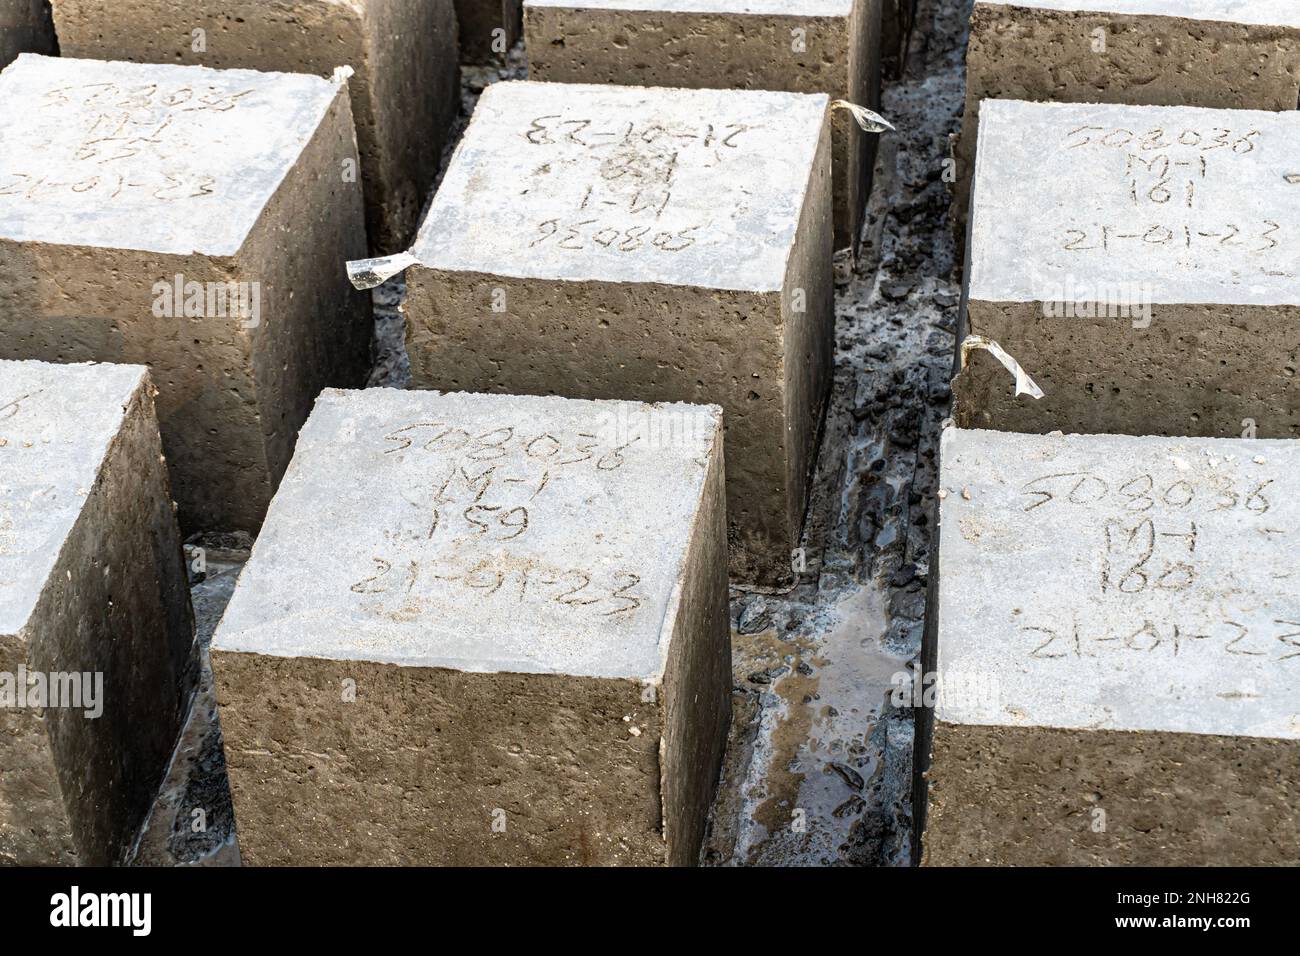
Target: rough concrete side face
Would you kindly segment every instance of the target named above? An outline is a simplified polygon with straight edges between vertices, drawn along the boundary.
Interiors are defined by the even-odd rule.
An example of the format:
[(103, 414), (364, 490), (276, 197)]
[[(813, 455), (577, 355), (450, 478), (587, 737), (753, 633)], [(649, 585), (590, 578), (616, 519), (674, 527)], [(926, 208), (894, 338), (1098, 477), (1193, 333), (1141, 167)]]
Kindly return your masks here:
[(833, 252), (832, 220), (834, 205), (831, 187), (832, 130), (826, 127), (813, 166), (794, 249), (789, 260), (782, 303), (784, 338), (784, 415), (788, 424), (787, 469), (787, 526), (792, 530), (792, 548), (799, 544), (809, 486), (816, 461), (822, 422), (832, 383), (834, 339), (834, 278), (831, 265)]
[(50, 10), (49, 0), (0, 0), (0, 71), (22, 53), (34, 53), (53, 56), (59, 51)]
[[(341, 90), (299, 159), (295, 175), (286, 178), (263, 212), (262, 222), (238, 257), (242, 275), (262, 275), (263, 320), (251, 329), (250, 338), (269, 488), (273, 492), (291, 459), (296, 437), (320, 392), (327, 387), (361, 387), (371, 368), (374, 323), (370, 296), (352, 288), (340, 263), (365, 256), (364, 207), (359, 189), (333, 175), (342, 163), (354, 162), (357, 155), (348, 95)], [(251, 524), (233, 527), (257, 528), (270, 500), (268, 496), (250, 496), (247, 500)], [(304, 221), (302, 210), (322, 210), (321, 214)], [(284, 241), (288, 230), (299, 234), (291, 244)]]
[(458, 25), (460, 58), (461, 63), (479, 65), (502, 61), (507, 50), (513, 47), (523, 33), (523, 0), (455, 0), (455, 17)]
[(945, 864), (1135, 864), (1284, 863), (1296, 860), (1295, 783), (1289, 771), (1300, 751), (1295, 716), (1297, 651), (1287, 538), (1300, 518), (1291, 493), (1298, 453), (1295, 442), (1084, 435), (1037, 436), (948, 429), (941, 442), (941, 549), (925, 666), (938, 675), (925, 828), (926, 862)]
[(1300, 836), (1292, 808), (1297, 795), (1292, 772), (1298, 751), (1295, 741), (1099, 730), (1084, 734), (1045, 728), (954, 726), (941, 722), (936, 726), (923, 866), (1296, 866)]
[[(79, 675), (83, 691), (95, 687), (97, 708), (56, 706), (39, 713), (5, 706), (5, 784), (0, 789), (0, 858), (19, 863), (110, 865), (123, 862), (153, 802), (189, 706), (198, 668), (184, 559), (171, 502), (147, 377), (137, 367), (131, 379), (110, 372), (113, 383), (135, 384), (104, 401), (121, 413), (120, 425), (106, 443), (92, 474), (60, 469), (59, 479), (17, 474), (18, 486), (47, 484), (38, 493), (56, 501), (65, 495), (80, 505), (63, 541), (44, 540), (59, 549), (20, 633), (1, 639), (5, 673), (16, 674), (21, 664), (29, 673)], [(0, 362), (0, 389), (13, 390), (14, 369), (28, 381), (0, 426), (15, 456), (39, 457), (37, 444), (63, 444), (81, 423), (41, 412), (54, 388), (85, 397), (103, 389), (93, 383), (104, 378), (99, 368)], [(2, 522), (18, 540), (41, 541), (47, 529), (35, 527), (23, 510), (24, 501), (0, 502), (0, 512), (12, 511)], [(59, 481), (85, 484), (77, 490), (56, 488)], [(96, 442), (98, 437), (78, 436), (76, 440)]]
[[(369, 364), (370, 298), (351, 289), (338, 263), (365, 251), (360, 189), (336, 175), (344, 163), (357, 161), (346, 92), (320, 79), (296, 76), (25, 58), (4, 73), (37, 107), (38, 122), (26, 119), (14, 135), (66, 139), (66, 148), (45, 153), (46, 178), (28, 195), (0, 196), (5, 215), (0, 240), (0, 356), (65, 362), (108, 361), (148, 364), (158, 389), (158, 413), (184, 528), (256, 531), (291, 451), (293, 438), (321, 387), (360, 384)], [(100, 143), (94, 130), (105, 114), (93, 98), (116, 95), (155, 89), (134, 115), (145, 132), (162, 126), (153, 143), (131, 142), (131, 126)], [(36, 184), (39, 177), (23, 151), (0, 157), (5, 179)], [(240, 148), (249, 127), (269, 118), (279, 125), (247, 150)], [(104, 175), (100, 161), (114, 156), (118, 173)], [(185, 111), (195, 95), (205, 101), (206, 109)], [(57, 189), (59, 183), (89, 186), (84, 192)], [(303, 208), (329, 211), (304, 217)]]
[(382, 390), (348, 393), (328, 390), (318, 403), (212, 646), (242, 857), (253, 863), (687, 863), (697, 854), (725, 738), (730, 683), (718, 408)]
[(970, 303), (968, 331), (998, 341), (1028, 371), (1045, 394), (1042, 400), (1015, 394), (1015, 380), (997, 360), (983, 352), (974, 352), (953, 383), (955, 420), (963, 427), (1044, 434), (1057, 430), (1075, 433), (1221, 437), (1300, 438), (1300, 395), (1293, 383), (1300, 364), (1300, 307), (1158, 306), (1151, 329), (1134, 329), (1129, 318), (1056, 318), (1043, 315), (1051, 303)]
[(1046, 394), (1038, 399), (1018, 392), (1013, 375), (986, 352), (971, 352), (955, 386), (959, 424), (1003, 430), (1281, 437), (1300, 435), (1300, 398), (1293, 387), (1300, 351), (1297, 280), (1300, 239), (1292, 225), (1300, 214), (1300, 189), (1291, 170), (1300, 132), (1298, 113), (1161, 107), (1034, 103), (1002, 100), (986, 102), (971, 218), (964, 332), (999, 342)]
[[(213, 663), (242, 861), (248, 865), (662, 865), (668, 856), (661, 825), (659, 740), (663, 729), (660, 708), (643, 702), (639, 682), (566, 678), (556, 675), (483, 674), (352, 661), (270, 657), (214, 650)], [(345, 700), (345, 688), (356, 686), (356, 701)]]
[[(331, 75), (338, 66), (351, 66), (356, 72), (350, 82), (361, 163), (355, 173), (366, 192), (366, 226), (372, 248), (385, 253), (404, 248), (414, 231), (423, 200), (432, 183), (450, 126), (459, 108), (455, 20), (451, 0), (368, 0), (361, 4), (313, 0), (199, 0), (142, 0), (125, 8), (108, 8), (95, 0), (60, 0), (53, 6), (64, 55), (139, 62), (180, 63), (219, 68)], [(341, 179), (353, 175), (341, 167), (336, 172)]]
[(730, 723), (732, 683), (728, 594), (724, 444), (718, 432), (705, 480), (693, 537), (696, 543), (685, 560), (681, 575), (681, 600), (677, 606), (673, 628), (674, 637), (660, 692), (664, 702), (664, 740), (661, 771), (664, 839), (668, 849), (667, 862), (676, 866), (696, 866), (716, 790)]
[[(4, 757), (0, 773), (0, 862), (7, 866), (30, 866), (77, 865), (81, 860), (73, 833), (46, 724), (37, 710), (8, 707), (0, 708), (0, 756)], [(30, 667), (28, 641), (23, 635), (0, 635), (0, 672), (17, 675), (21, 669)]]
[(958, 147), (960, 172), (956, 208), (964, 217), (977, 146), (980, 103), (986, 99), (1191, 106), (1228, 109), (1295, 110), (1300, 99), (1300, 28), (1179, 17), (1068, 11), (980, 1), (974, 6), (967, 57), (966, 107)]
[[(372, 65), (369, 89), (362, 87), (353, 95), (365, 104), (356, 114), (367, 197), (367, 226), (374, 250), (386, 254), (405, 250), (415, 235), (421, 213), (441, 163), (442, 154), (450, 141), (450, 130), (460, 111), (460, 88), (457, 21), (451, 0), (391, 0), (367, 5), (366, 43)], [(378, 203), (370, 197), (378, 191)]]
[[(880, 102), (880, 0), (857, 0), (846, 17), (775, 15), (611, 9), (603, 7), (524, 5), (525, 29), (530, 78), (544, 81), (621, 84), (699, 89), (741, 89), (820, 93), (873, 108)], [(857, 247), (878, 137), (863, 132), (845, 111), (834, 113), (834, 248)]]

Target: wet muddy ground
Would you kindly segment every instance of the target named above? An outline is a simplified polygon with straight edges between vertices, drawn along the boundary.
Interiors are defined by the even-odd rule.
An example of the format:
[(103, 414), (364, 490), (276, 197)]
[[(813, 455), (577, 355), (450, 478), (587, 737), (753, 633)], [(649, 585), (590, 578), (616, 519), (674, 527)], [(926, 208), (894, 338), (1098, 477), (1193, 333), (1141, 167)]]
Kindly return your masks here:
[(922, 0), (904, 76), (886, 81), (881, 111), (898, 129), (881, 140), (864, 247), (855, 268), (842, 261), (837, 290), (836, 374), (819, 457), (804, 546), (807, 569), (798, 588), (784, 597), (741, 595), (732, 600), (735, 679), (733, 734), (703, 861), (720, 865), (905, 865), (910, 862), (913, 719), (911, 707), (894, 706), (891, 693), (919, 653), (926, 601), (928, 550), (939, 426), (947, 411), (960, 281), (948, 219), (950, 189), (944, 179), (949, 134), (957, 130), (964, 92), (965, 0)]
[[(807, 523), (800, 585), (784, 596), (733, 593), (734, 720), (728, 751), (701, 861), (709, 865), (905, 865), (910, 862), (913, 711), (890, 700), (892, 688), (921, 650), (938, 426), (947, 412), (959, 288), (954, 246), (948, 225), (949, 189), (944, 177), (949, 135), (957, 129), (963, 97), (962, 67), (969, 0), (921, 0), (903, 77), (887, 76), (881, 111), (898, 129), (882, 138), (864, 245), (856, 265), (844, 257), (837, 263), (836, 369)], [(239, 861), (207, 661), (188, 727), (135, 857), (138, 864), (228, 865)], [(229, 598), (250, 542), (216, 534), (197, 541), (207, 568), (194, 575), (193, 595), (205, 647)], [(371, 386), (406, 385), (401, 281), (376, 289), (377, 355)], [(506, 68), (465, 70), (461, 127), (485, 83), (524, 75), (522, 52), (514, 51)]]

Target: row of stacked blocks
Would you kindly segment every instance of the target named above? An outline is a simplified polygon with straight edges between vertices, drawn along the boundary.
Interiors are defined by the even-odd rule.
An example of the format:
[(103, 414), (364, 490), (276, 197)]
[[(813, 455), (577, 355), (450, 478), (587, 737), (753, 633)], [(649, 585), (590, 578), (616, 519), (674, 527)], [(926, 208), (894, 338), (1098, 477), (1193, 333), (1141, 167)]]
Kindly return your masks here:
[(1297, 526), (1293, 477), (1300, 452), (1300, 163), (1300, 9), (1290, 2), (1207, 0), (1027, 0), (1013, 5), (976, 0), (967, 63), (967, 109), (957, 142), (959, 215), (966, 221), (966, 264), (954, 380), (954, 421), (940, 442), (940, 486), (922, 673), (937, 677), (938, 697), (917, 723), (917, 855), (927, 864), (1276, 864), (1297, 862), (1297, 742), (1300, 738), (1300, 589), (1294, 573)]
[[(369, 306), (341, 287), (339, 262), (357, 257), (364, 208), (373, 226), (400, 207), (334, 173), (359, 156), (348, 135), (345, 79), (23, 58), (0, 78), (0, 93), (39, 104), (9, 131), (24, 148), (0, 153), (0, 251), (0, 323), (22, 357), (150, 364), (183, 526), (262, 529), (212, 649), (241, 845), (247, 862), (691, 862), (698, 847), (726, 732), (730, 663), (726, 618), (727, 563), (733, 583), (788, 586), (831, 363), (830, 251), (858, 234), (860, 156), (826, 95), (854, 99), (866, 4), (811, 4), (805, 20), (845, 39), (813, 55), (843, 71), (810, 91), (752, 93), (501, 83), (486, 92), (411, 249), (408, 352), (417, 393), (324, 391), (364, 376)], [(1233, 417), (1254, 409), (1261, 435), (1294, 438), (1294, 239), (1285, 146), (1295, 115), (1086, 107), (984, 103), (971, 226), (968, 331), (1000, 340), (1045, 387), (1043, 402), (1011, 396), (1002, 366), (976, 351), (957, 376), (958, 422), (1037, 436), (954, 430), (943, 439), (943, 520), (926, 660), (995, 683), (994, 702), (948, 697), (922, 726), (920, 807), (932, 804), (924, 851), (931, 862), (1165, 862), (1222, 854), (1285, 860), (1296, 842), (1285, 808), (1295, 750), (1294, 594), (1279, 556), (1244, 574), (1203, 557), (1210, 540), (1285, 548), (1289, 443), (1065, 437), (1047, 431), (1235, 435)], [(655, 58), (688, 10), (633, 13), (599, 2), (578, 21), (566, 6), (527, 5), (529, 61), (555, 79), (768, 87), (778, 83), (681, 75), (695, 28)], [(1077, 277), (1151, 281), (1156, 322), (1149, 328), (1043, 317), (1044, 292)], [(262, 283), (261, 316), (224, 323), (149, 316), (139, 298), (171, 277)], [(699, 30), (739, 41), (727, 60), (759, 70), (752, 37), (790, 37), (779, 11), (702, 15)], [(1139, 695), (1137, 655), (1167, 650), (1188, 675)], [(1042, 582), (1024, 609), (995, 593), (1029, 566)], [(1243, 793), (1254, 803), (1228, 826), (1206, 820)], [(1162, 797), (1215, 781), (1190, 810)], [(1247, 212), (1214, 222), (1248, 180)], [(1217, 246), (1188, 281), (1194, 238)], [(1101, 810), (1110, 828), (1060, 827)], [(1275, 62), (1294, 78), (1295, 47), (1281, 46)], [(98, 843), (75, 843), (82, 859), (112, 858)], [(1122, 469), (1098, 466), (1124, 440)], [(36, 170), (14, 166), (55, 145)], [(188, 691), (180, 653), (171, 686)]]
[[(394, 53), (371, 13), (418, 5), (328, 5), (328, 30), (238, 17), (211, 31), (221, 70), (171, 61), (213, 62), (146, 27), (166, 21), (187, 37), (196, 15), (106, 25), (87, 4), (55, 3), (64, 59), (22, 54), (0, 76), (0, 97), (17, 107), (0, 117), (0, 323), (5, 358), (63, 363), (125, 362), (148, 367), (171, 490), (141, 482), (133, 507), (175, 499), (179, 529), (258, 531), (257, 546), (211, 648), (242, 854), (245, 862), (693, 862), (698, 854), (730, 720), (729, 565), (737, 583), (788, 585), (830, 372), (834, 227), (830, 95), (502, 82), (484, 94), (420, 234), (411, 241), (406, 184), (434, 174), (443, 114), (427, 107), (444, 70), (409, 97), (377, 92), (383, 84), (425, 79), (429, 49)], [(6, 860), (122, 861), (147, 805), (105, 803), (51, 724), (43, 737), (48, 774), (31, 778), (64, 802), (74, 823), (49, 824), (64, 842), (32, 841), (30, 822), (51, 809), (5, 788)], [(394, 248), (410, 240), (409, 353), (417, 392), (356, 392), (369, 368), (370, 303), (348, 285), (343, 263)], [(191, 694), (194, 650), (169, 659), (182, 711)], [(25, 628), (15, 638), (34, 671), (54, 637)], [(130, 775), (141, 793), (156, 785), (166, 757), (159, 752)], [(423, 165), (395, 161), (392, 128), (402, 124)], [(158, 692), (142, 671), (127, 681), (136, 705)], [(79, 818), (111, 820), (112, 839), (90, 840)], [(278, 47), (302, 73), (265, 72)], [(29, 409), (45, 392), (7, 393), (4, 400)], [(177, 524), (170, 524), (170, 567), (182, 569)], [(153, 648), (168, 646), (173, 634), (152, 621)], [(829, 25), (843, 36), (861, 21), (845, 15)], [(101, 744), (103, 760), (119, 760), (117, 738)], [(115, 734), (144, 714), (114, 717)], [(132, 580), (146, 594), (158, 572)], [(724, 421), (732, 467), (723, 469)], [(253, 43), (232, 35), (240, 18)]]
[[(408, 344), (415, 387), (717, 403), (726, 408), (735, 461), (729, 483), (733, 563), (739, 581), (778, 584), (788, 580), (829, 372), (832, 324), (830, 148), (828, 97), (768, 92), (678, 91), (504, 82), (486, 92), (413, 248)], [(0, 96), (37, 106), (35, 117), (15, 110), (0, 121), (5, 141), (0, 302), (4, 357), (70, 361), (123, 360), (152, 366), (182, 527), (257, 530), (313, 401), (324, 386), (360, 386), (368, 368), (371, 311), (338, 264), (365, 255), (359, 191), (336, 174), (355, 157), (344, 83), (300, 75), (23, 56), (0, 78)], [(210, 321), (216, 291), (223, 321)]]

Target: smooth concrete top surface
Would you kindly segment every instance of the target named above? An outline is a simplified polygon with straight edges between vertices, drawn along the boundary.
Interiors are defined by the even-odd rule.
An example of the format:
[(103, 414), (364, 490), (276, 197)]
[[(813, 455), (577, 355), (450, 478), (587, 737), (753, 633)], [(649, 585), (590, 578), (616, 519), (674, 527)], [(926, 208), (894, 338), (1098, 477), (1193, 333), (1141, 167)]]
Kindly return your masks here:
[(88, 364), (65, 365), (0, 360), (0, 635), (18, 634), (27, 623), (68, 535), (94, 485), (108, 446), (123, 425), (125, 407), (147, 374), (143, 366)]
[(692, 90), (517, 81), (491, 84), (482, 96), (411, 251), (427, 267), (516, 277), (581, 281), (646, 282), (763, 292), (781, 290), (828, 105), (827, 96), (760, 91)]
[(1162, 731), (1296, 739), (1300, 731), (1300, 441), (1033, 435), (947, 428), (941, 441), (938, 657), (941, 687), (938, 719), (967, 724)]
[(975, 0), (978, 6), (1017, 6), (1053, 10), (1159, 16), (1277, 26), (1300, 26), (1300, 4), (1293, 0)]
[(268, 202), (313, 136), (339, 90), (334, 81), (307, 75), (42, 57), (26, 54), (0, 74), (0, 238), (28, 242), (130, 249), (183, 255), (194, 252), (224, 256), (236, 254)]
[(475, 671), (538, 672), (654, 679), (662, 675), (679, 580), (721, 411), (713, 406), (580, 401), (556, 398), (373, 389), (323, 392), (298, 440), (297, 449), (213, 642), (214, 649), (279, 656), (354, 659)]
[(828, 17), (847, 17), (851, 12), (854, 0), (525, 0), (525, 7), (543, 7), (577, 9), (636, 11), (659, 13), (699, 13), (715, 15), (742, 15)]
[(1121, 289), (1146, 284), (1153, 304), (1300, 305), (1300, 113), (1143, 106), (1041, 103), (987, 99), (981, 104), (979, 141), (972, 200), (970, 298), (985, 301), (1060, 301), (1060, 288)]

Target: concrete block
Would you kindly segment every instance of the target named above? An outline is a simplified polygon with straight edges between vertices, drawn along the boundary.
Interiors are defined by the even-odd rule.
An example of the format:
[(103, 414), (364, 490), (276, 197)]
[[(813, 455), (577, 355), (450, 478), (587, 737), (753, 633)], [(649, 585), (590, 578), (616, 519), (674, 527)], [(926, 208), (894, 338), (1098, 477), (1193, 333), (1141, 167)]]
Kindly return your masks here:
[(833, 313), (828, 98), (776, 92), (702, 91), (522, 82), (494, 83), (482, 97), (411, 252), (418, 262), (408, 273), (408, 346), (414, 387), (602, 399), (707, 402), (725, 407), (728, 451), (728, 503), (733, 577), (747, 583), (780, 583), (790, 578), (790, 550), (797, 547), (821, 414), (831, 379)]
[(1300, 863), (1295, 770), (1300, 751), (1300, 610), (1296, 589), (1295, 537), (1300, 531), (1300, 442), (1072, 435), (1042, 436), (946, 429), (941, 441), (938, 578), (927, 640), (927, 670), (938, 675), (931, 741), (922, 740), (917, 753), (929, 756), (923, 862), (935, 865), (1259, 865)]
[(1300, 113), (988, 101), (985, 105), (971, 222), (965, 332), (1000, 342), (1047, 394), (1041, 400), (1015, 395), (1011, 376), (988, 355), (976, 351), (955, 385), (958, 424), (1017, 431), (1268, 437), (1300, 437), (1300, 392), (1295, 387), (1300, 347)]
[(161, 784), (193, 692), (198, 666), (186, 572), (166, 475), (147, 371), (136, 365), (69, 365), (0, 361), (0, 863), (11, 865), (110, 865), (124, 860)]
[(976, 153), (981, 102), (986, 99), (1191, 106), (1226, 109), (1295, 110), (1300, 99), (1300, 5), (1290, 0), (1020, 0), (1014, 3), (975, 0), (967, 56), (966, 106), (958, 149), (963, 184), (957, 200), (964, 211), (969, 177)]
[(341, 84), (310, 76), (23, 56), (0, 75), (0, 99), (11, 105), (0, 117), (0, 357), (59, 361), (122, 361), (149, 365), (158, 391), (158, 412), (183, 528), (255, 531), (290, 456), (297, 431), (322, 387), (360, 384), (367, 373), (373, 328), (369, 297), (350, 288), (341, 262), (365, 252), (362, 203), (358, 187), (341, 181), (337, 171), (357, 156), (347, 93)]
[(720, 409), (708, 407), (373, 389), (324, 392), (303, 431), (295, 457), (213, 641), (212, 656), (242, 857), (249, 864), (693, 864), (696, 859), (729, 725), (730, 670)]
[[(667, 87), (766, 90), (824, 94), (876, 109), (880, 98), (881, 0), (625, 0), (527, 0), (523, 8), (530, 80), (624, 84)], [(858, 245), (879, 137), (861, 131), (846, 110), (833, 115), (833, 169), (835, 249)]]
[(22, 53), (55, 54), (58, 49), (48, 0), (0, 0), (0, 71)]
[(522, 33), (522, 12), (523, 0), (455, 0), (455, 15), (459, 32), (460, 62), (467, 64), (485, 64), (503, 61), (505, 53), (517, 43)]
[[(348, 65), (356, 71), (350, 84), (366, 206), (366, 225), (372, 249), (388, 252), (405, 247), (414, 231), (460, 105), (456, 22), (451, 0), (133, 0), (128, 4), (106, 4), (98, 0), (54, 0), (54, 13), (64, 56), (331, 76), (337, 67)], [(335, 167), (336, 180), (345, 173)]]

